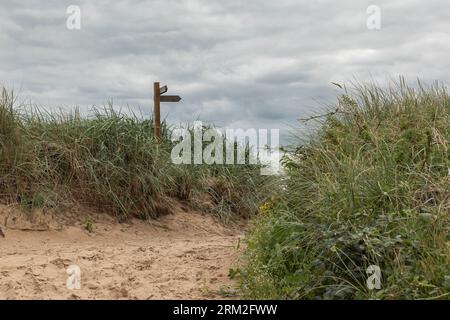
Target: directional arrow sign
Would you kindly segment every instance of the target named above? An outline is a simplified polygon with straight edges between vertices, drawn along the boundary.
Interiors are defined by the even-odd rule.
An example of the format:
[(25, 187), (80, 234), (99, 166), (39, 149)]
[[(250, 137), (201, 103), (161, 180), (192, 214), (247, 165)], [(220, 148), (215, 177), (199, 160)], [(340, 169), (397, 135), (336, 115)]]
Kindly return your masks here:
[(178, 102), (182, 99), (181, 98), (180, 96), (168, 95), (166, 96), (161, 96), (160, 99), (161, 102)]
[(168, 90), (167, 84), (166, 86), (161, 87), (160, 90), (160, 95), (161, 95), (167, 92)]
[(167, 95), (162, 95), (168, 92), (168, 86), (163, 86), (161, 87), (159, 82), (154, 82), (153, 88), (154, 108), (153, 119), (154, 117), (154, 135), (159, 144), (161, 140), (161, 133), (160, 110), (160, 102), (178, 102), (181, 100), (181, 96)]

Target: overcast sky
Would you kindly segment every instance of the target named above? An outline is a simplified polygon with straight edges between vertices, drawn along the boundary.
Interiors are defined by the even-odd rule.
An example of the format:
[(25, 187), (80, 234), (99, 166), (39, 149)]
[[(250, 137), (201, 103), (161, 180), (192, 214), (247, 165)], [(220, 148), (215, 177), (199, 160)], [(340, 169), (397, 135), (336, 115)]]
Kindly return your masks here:
[[(182, 95), (183, 99), (180, 104), (163, 104), (162, 112), (173, 123), (201, 120), (223, 126), (241, 128), (280, 128), (285, 137), (296, 119), (317, 112), (323, 104), (332, 103), (339, 90), (329, 82), (347, 83), (354, 78), (364, 81), (372, 78), (383, 84), (401, 74), (413, 81), (417, 76), (426, 81), (440, 80), (447, 85), (450, 76), (450, 5), (447, 0), (326, 1), (286, 0), (158, 0), (154, 1), (124, 0), (69, 1), (61, 0), (0, 0), (0, 84), (18, 91), (21, 99), (51, 108), (100, 105), (112, 98), (117, 105), (128, 105), (136, 110), (140, 108), (145, 116), (150, 115), (152, 104), (152, 84), (156, 79), (169, 86), (169, 93)], [(78, 5), (81, 9), (81, 30), (68, 30), (66, 25), (68, 5)], [(369, 5), (378, 5), (381, 9), (381, 30), (369, 30), (366, 23), (369, 16), (366, 11)]]

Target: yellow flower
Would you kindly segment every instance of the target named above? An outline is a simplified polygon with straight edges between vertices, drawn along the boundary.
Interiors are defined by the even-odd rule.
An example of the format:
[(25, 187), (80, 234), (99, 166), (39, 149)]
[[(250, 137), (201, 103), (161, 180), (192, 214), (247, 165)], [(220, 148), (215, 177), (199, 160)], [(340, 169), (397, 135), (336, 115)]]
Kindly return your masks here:
[(260, 214), (265, 214), (272, 206), (271, 202), (267, 201), (269, 202), (266, 202), (260, 205), (259, 210)]

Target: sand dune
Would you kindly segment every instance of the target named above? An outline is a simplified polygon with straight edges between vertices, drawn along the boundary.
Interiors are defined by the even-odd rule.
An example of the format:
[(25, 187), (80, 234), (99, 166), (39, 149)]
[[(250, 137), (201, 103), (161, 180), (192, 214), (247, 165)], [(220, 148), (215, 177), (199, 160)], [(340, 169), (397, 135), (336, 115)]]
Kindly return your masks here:
[[(119, 224), (106, 215), (94, 215), (93, 219), (94, 233), (88, 233), (80, 219), (68, 227), (51, 219), (38, 219), (31, 223), (25, 223), (3, 207), (0, 222), (6, 237), (0, 239), (0, 299), (199, 299), (225, 298), (234, 294), (236, 285), (228, 276), (229, 268), (238, 263), (239, 253), (237, 247), (243, 232), (236, 229), (225, 228), (209, 217), (192, 212), (186, 212), (177, 209), (175, 213), (151, 222), (134, 220), (127, 224)], [(65, 270), (71, 265), (78, 265), (81, 270), (81, 288), (77, 290), (69, 290), (66, 286), (68, 275)]]

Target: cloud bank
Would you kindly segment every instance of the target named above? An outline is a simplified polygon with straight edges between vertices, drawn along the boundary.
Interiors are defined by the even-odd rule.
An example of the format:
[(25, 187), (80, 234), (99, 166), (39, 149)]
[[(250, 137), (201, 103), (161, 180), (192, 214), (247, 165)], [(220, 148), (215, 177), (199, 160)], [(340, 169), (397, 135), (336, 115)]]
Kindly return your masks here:
[[(378, 80), (381, 84), (402, 74), (412, 81), (419, 77), (425, 81), (439, 80), (447, 84), (450, 73), (450, 6), (443, 0), (328, 1), (260, 0), (241, 1), (197, 0), (150, 1), (130, 0), (64, 1), (20, 1), (2, 0), (0, 7), (0, 83), (19, 92), (20, 98), (48, 108), (68, 108), (79, 106), (85, 109), (93, 105), (101, 105), (111, 98), (118, 105), (129, 105), (132, 110), (141, 110), (144, 116), (150, 116), (152, 105), (152, 83), (157, 80), (169, 86), (169, 92), (183, 96), (181, 104), (163, 104), (162, 113), (172, 123), (202, 121), (215, 123), (219, 126), (250, 128), (280, 128), (286, 138), (298, 119), (316, 113), (324, 104), (332, 103), (338, 91), (330, 82), (346, 83), (355, 78), (362, 80)], [(368, 5), (378, 5), (381, 10), (381, 30), (369, 30), (366, 25)], [(71, 30), (66, 27), (68, 5), (78, 5), (81, 9), (81, 30)]]

